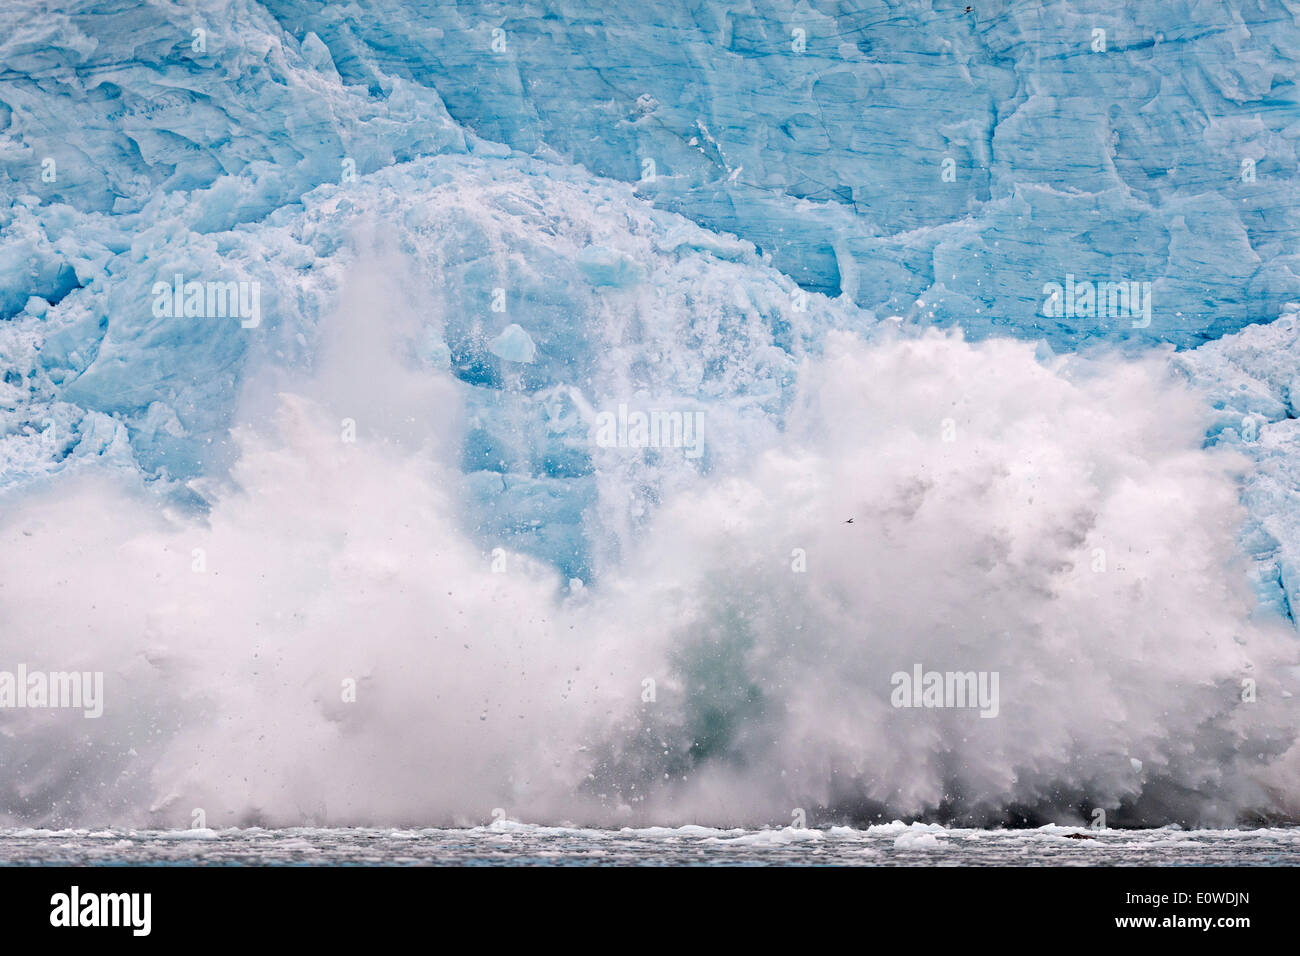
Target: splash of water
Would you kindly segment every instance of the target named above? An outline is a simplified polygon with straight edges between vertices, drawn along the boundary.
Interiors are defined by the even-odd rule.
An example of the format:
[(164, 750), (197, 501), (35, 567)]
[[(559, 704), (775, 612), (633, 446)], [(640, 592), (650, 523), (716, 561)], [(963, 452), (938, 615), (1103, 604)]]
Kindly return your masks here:
[[(1293, 721), (1286, 710), (1296, 645), (1280, 623), (1255, 620), (1236, 540), (1238, 458), (1202, 447), (1207, 415), (1198, 395), (1170, 380), (1161, 357), (1039, 360), (1030, 345), (997, 339), (971, 345), (956, 334), (833, 336), (802, 371), (799, 398), (779, 435), (734, 467), (705, 473), (670, 497), (597, 582), (567, 589), (554, 569), (519, 552), (493, 551), (466, 526), (457, 465), (459, 383), (409, 360), (409, 323), (361, 282), (343, 303), (309, 376), (253, 375), (233, 441), (230, 480), (197, 484), (207, 515), (165, 509), (131, 477), (79, 468), (13, 502), (0, 521), (4, 661), (106, 672), (105, 716), (95, 722), (60, 712), (2, 711), (0, 807), (13, 823), (189, 825), (201, 809), (208, 825), (469, 824), (499, 809), (525, 819), (595, 823), (785, 823), (797, 807), (825, 822), (892, 815), (973, 821), (1082, 820), (1100, 808), (1115, 822), (1226, 823), (1252, 813), (1294, 813)], [(996, 718), (969, 708), (894, 707), (891, 675), (922, 668), (1000, 675)]]

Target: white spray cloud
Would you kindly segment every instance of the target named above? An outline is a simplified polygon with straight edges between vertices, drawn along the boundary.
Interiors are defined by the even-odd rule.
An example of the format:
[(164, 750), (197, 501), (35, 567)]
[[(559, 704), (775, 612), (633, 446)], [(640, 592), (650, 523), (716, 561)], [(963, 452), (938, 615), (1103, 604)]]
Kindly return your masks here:
[[(981, 820), (1084, 816), (1101, 807), (1113, 821), (1228, 820), (1245, 807), (1270, 805), (1257, 779), (1294, 736), (1283, 691), (1296, 657), (1293, 635), (1279, 623), (1257, 625), (1235, 537), (1242, 517), (1234, 477), (1239, 459), (1202, 449), (1206, 414), (1194, 395), (1170, 383), (1162, 359), (1036, 362), (1031, 344), (993, 340), (974, 345), (937, 333), (868, 345), (845, 335), (829, 339), (825, 360), (800, 377), (806, 385), (781, 447), (762, 455), (748, 472), (716, 481), (670, 503), (624, 581), (637, 582), (619, 598), (628, 620), (655, 620), (653, 640), (681, 663), (652, 736), (685, 731), (718, 771), (698, 773), (658, 806), (689, 805), (713, 818), (740, 816), (780, 819), (778, 808), (817, 806), (869, 812), (963, 814)], [(977, 710), (899, 709), (890, 704), (891, 675), (920, 665), (929, 670), (1000, 674), (998, 718), (982, 719)], [(1241, 701), (1246, 680), (1256, 684), (1256, 702)]]
[[(1115, 820), (1215, 822), (1281, 806), (1297, 791), (1283, 753), (1294, 735), (1282, 692), (1296, 647), (1282, 624), (1253, 623), (1237, 543), (1236, 458), (1202, 448), (1205, 414), (1196, 395), (1167, 381), (1162, 359), (1039, 362), (1030, 345), (930, 333), (919, 338), (831, 336), (822, 359), (808, 364), (782, 439), (733, 472), (708, 475), (666, 502), (624, 563), (572, 598), (549, 567), (479, 540), (462, 526), (457, 467), (458, 387), (446, 373), (416, 366), (404, 346), (428, 319), (362, 281), (324, 334), (314, 377), (250, 389), (230, 481), (201, 488), (212, 506), (206, 520), (160, 512), (154, 499), (117, 474), (77, 469), (11, 505), (0, 521), (0, 663), (106, 671), (104, 718), (0, 712), (0, 754), (11, 771), (0, 786), (0, 807), (11, 821), (187, 825), (201, 808), (208, 824), (438, 824), (484, 822), (497, 806), (522, 819), (586, 822), (787, 822), (794, 806), (830, 816), (894, 814), (1075, 819), (1101, 807)], [(892, 708), (890, 675), (914, 667), (998, 672), (999, 711)], [(1241, 701), (1244, 680), (1256, 682), (1256, 702)], [(355, 422), (356, 442), (343, 440), (344, 418)]]

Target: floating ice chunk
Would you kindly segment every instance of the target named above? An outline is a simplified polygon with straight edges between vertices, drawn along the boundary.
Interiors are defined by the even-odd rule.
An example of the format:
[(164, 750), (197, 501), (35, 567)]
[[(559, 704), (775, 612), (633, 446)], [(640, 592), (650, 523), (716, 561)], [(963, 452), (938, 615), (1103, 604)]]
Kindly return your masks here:
[(812, 842), (824, 839), (824, 835), (821, 831), (807, 828), (786, 827), (781, 829), (756, 831), (731, 838), (709, 838), (703, 842), (745, 846), (783, 846), (795, 843)]
[(894, 841), (894, 848), (898, 850), (925, 850), (938, 848), (940, 844), (938, 837), (932, 832), (918, 832), (909, 830), (896, 837)]
[(908, 824), (896, 819), (890, 823), (870, 825), (866, 831), (871, 836), (894, 836), (907, 833), (924, 833), (929, 832), (940, 833), (946, 832), (944, 827), (938, 824), (928, 824), (917, 822)]
[(211, 828), (192, 828), (173, 830), (159, 831), (156, 836), (161, 839), (184, 840), (215, 840), (220, 838), (218, 832)]

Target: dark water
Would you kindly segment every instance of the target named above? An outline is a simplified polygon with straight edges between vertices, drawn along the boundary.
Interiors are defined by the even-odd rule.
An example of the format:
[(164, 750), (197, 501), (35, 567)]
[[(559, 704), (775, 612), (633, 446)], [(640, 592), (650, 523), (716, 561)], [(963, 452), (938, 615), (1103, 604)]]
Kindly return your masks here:
[(972, 830), (892, 824), (865, 829), (720, 830), (700, 827), (605, 830), (538, 826), (502, 821), (491, 826), (466, 829), (267, 829), (166, 831), (102, 830), (0, 830), (0, 862), (11, 864), (196, 864), (573, 865), (793, 865), (937, 866), (1042, 865), (1049, 866), (1168, 865), (1300, 865), (1300, 827), (1247, 830), (1093, 830), (1053, 827), (1031, 830)]

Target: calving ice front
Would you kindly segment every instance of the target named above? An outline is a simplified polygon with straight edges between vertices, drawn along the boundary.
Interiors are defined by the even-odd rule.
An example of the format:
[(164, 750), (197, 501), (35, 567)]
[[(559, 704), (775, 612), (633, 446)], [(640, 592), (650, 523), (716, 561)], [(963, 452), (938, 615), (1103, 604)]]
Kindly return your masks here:
[(0, 708), (81, 708), (85, 718), (99, 718), (103, 712), (103, 672), (56, 672), (28, 671), (26, 665), (19, 664), (16, 672), (0, 671)]
[(153, 285), (151, 293), (154, 297), (153, 315), (160, 318), (214, 318), (237, 317), (241, 319), (241, 328), (257, 328), (261, 322), (260, 299), (260, 283), (256, 281), (215, 280), (185, 282), (183, 273), (176, 273), (171, 284), (161, 279)]
[(56, 893), (51, 898), (50, 924), (55, 927), (73, 928), (82, 927), (130, 927), (134, 936), (148, 936), (151, 931), (151, 893), (82, 893), (77, 885), (73, 885), (68, 893)]
[(894, 689), (891, 694), (891, 704), (896, 708), (979, 708), (982, 719), (996, 717), (999, 712), (999, 672), (953, 672), (923, 671), (922, 665), (917, 663), (910, 674), (906, 672), (895, 672), (890, 679)]

